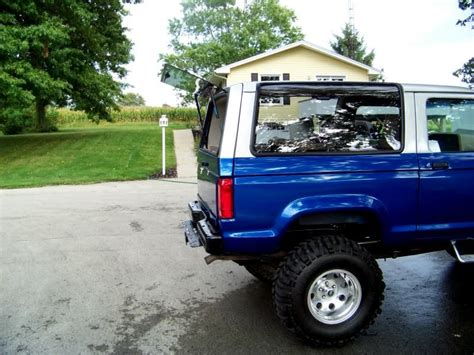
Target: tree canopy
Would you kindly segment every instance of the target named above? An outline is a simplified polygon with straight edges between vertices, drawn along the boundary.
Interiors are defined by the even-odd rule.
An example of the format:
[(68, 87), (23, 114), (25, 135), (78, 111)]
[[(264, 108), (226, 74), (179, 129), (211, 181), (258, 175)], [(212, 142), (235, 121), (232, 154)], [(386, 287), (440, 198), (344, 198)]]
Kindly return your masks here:
[(117, 99), (121, 92), (121, 84), (117, 81), (124, 77), (126, 73), (124, 66), (132, 59), (130, 52), (132, 44), (125, 34), (126, 29), (122, 24), (122, 19), (126, 14), (123, 3), (139, 1), (103, 0), (84, 1), (80, 0), (0, 0), (0, 79), (0, 120), (13, 119), (25, 108), (35, 106), (37, 125), (40, 131), (45, 128), (45, 109), (47, 105), (65, 106), (84, 111), (97, 118), (109, 118), (109, 108), (115, 108)]
[(125, 93), (119, 98), (118, 105), (121, 106), (143, 106), (145, 105), (145, 101), (143, 97), (139, 94), (135, 93)]
[(371, 66), (375, 56), (374, 50), (371, 50), (368, 54), (366, 46), (364, 42), (364, 38), (360, 36), (358, 31), (350, 24), (346, 23), (342, 29), (342, 35), (334, 35), (335, 41), (330, 43), (333, 50), (340, 54), (365, 64)]
[(171, 36), (170, 47), (173, 53), (160, 55), (160, 59), (183, 69), (191, 71), (203, 76), (213, 73), (216, 68), (302, 39), (303, 35), (299, 27), (295, 25), (296, 17), (293, 11), (279, 4), (279, 0), (254, 0), (244, 7), (237, 6), (235, 0), (182, 0), (181, 4), (183, 13), (181, 18), (174, 18), (169, 21), (169, 32)]
[[(468, 84), (471, 88), (474, 87), (474, 57), (472, 57), (460, 68), (453, 73), (453, 75), (461, 79), (461, 81)], [(457, 21), (457, 25), (466, 26), (469, 22), (474, 23), (474, 10), (472, 0), (459, 0), (458, 5), (461, 10), (472, 10), (470, 14), (466, 17)]]

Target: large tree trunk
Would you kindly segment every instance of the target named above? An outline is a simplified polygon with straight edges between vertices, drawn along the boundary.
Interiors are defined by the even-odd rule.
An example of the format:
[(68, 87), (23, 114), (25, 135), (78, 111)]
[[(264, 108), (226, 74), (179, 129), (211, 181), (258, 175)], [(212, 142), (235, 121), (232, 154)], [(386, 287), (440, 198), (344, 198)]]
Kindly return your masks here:
[(45, 101), (40, 99), (36, 99), (36, 130), (40, 132), (43, 132), (47, 130), (46, 123), (46, 103)]

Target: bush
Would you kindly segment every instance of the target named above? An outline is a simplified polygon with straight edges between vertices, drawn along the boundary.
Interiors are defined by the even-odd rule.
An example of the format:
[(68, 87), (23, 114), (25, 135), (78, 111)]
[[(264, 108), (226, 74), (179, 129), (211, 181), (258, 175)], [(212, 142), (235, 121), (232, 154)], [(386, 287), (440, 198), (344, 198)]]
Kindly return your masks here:
[(12, 135), (19, 134), (32, 127), (34, 120), (34, 113), (31, 108), (25, 109), (20, 109), (10, 109), (2, 110), (0, 114), (0, 128), (4, 135)]
[[(13, 135), (23, 133), (37, 132), (38, 130), (35, 124), (35, 111), (33, 107), (23, 109), (7, 109), (0, 112), (0, 130), (6, 135)], [(59, 113), (54, 110), (48, 110), (44, 129), (39, 130), (42, 132), (54, 132), (58, 131), (57, 124)]]
[(12, 135), (19, 134), (23, 132), (23, 126), (15, 120), (9, 120), (9, 121), (2, 125), (1, 129), (4, 135)]

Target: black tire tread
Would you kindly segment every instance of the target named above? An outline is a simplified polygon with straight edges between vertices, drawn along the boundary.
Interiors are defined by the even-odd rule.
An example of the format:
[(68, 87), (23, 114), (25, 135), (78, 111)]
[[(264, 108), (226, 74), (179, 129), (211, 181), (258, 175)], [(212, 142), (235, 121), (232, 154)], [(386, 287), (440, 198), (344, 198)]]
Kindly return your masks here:
[[(367, 250), (356, 243), (346, 238), (338, 236), (330, 235), (304, 241), (295, 247), (280, 264), (272, 289), (274, 304), (277, 314), (284, 326), (300, 338), (311, 345), (320, 347), (341, 346), (353, 340), (374, 323), (376, 316), (381, 313), (381, 308), (384, 298), (383, 292), (385, 287), (383, 280), (382, 273), (377, 263), (373, 257)], [(305, 333), (294, 317), (293, 307), (291, 299), (292, 288), (295, 284), (295, 279), (302, 273), (306, 266), (309, 266), (315, 260), (323, 256), (340, 253), (349, 254), (362, 259), (370, 268), (375, 274), (378, 281), (377, 285), (379, 289), (376, 291), (378, 298), (371, 310), (371, 315), (357, 333), (342, 339), (319, 339)]]

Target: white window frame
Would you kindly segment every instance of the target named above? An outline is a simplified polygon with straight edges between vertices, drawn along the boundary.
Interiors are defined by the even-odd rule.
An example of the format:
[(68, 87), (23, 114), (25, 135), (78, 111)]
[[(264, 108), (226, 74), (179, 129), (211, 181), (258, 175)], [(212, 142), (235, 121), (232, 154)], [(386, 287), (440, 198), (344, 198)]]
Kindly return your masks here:
[[(262, 82), (281, 81), (283, 76), (282, 74), (259, 74), (259, 81)], [(284, 104), (283, 97), (280, 97), (280, 102), (278, 103), (264, 103), (260, 102), (260, 105), (265, 106), (283, 106)], [(261, 78), (267, 76), (273, 76), (278, 77), (278, 80), (261, 80), (263, 79)]]
[(346, 81), (346, 76), (344, 75), (316, 75), (316, 81), (323, 82), (337, 82)]

